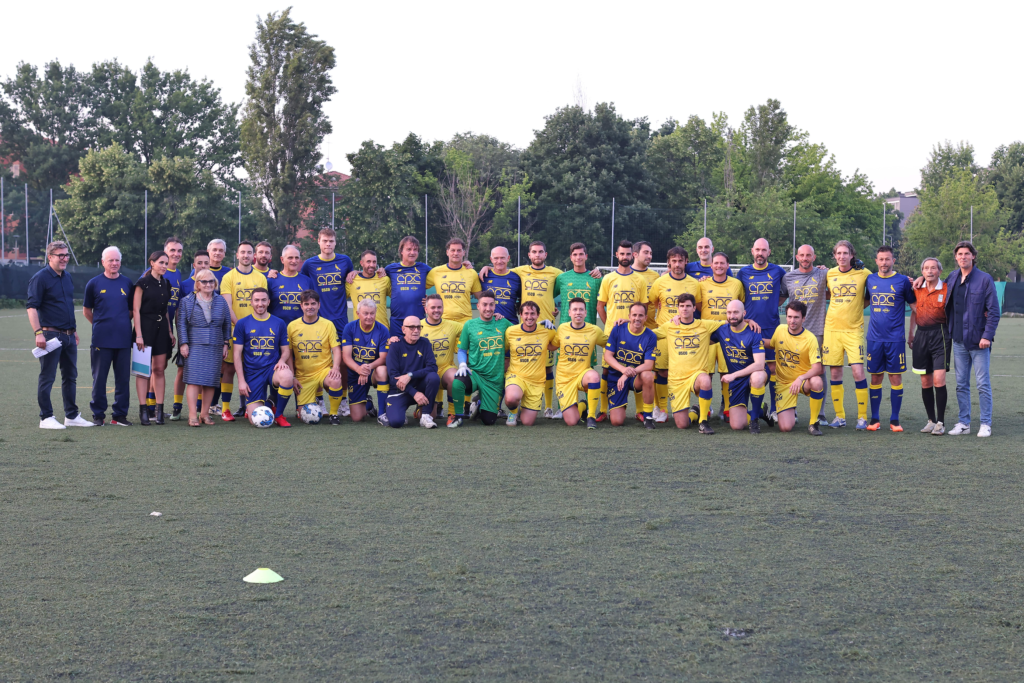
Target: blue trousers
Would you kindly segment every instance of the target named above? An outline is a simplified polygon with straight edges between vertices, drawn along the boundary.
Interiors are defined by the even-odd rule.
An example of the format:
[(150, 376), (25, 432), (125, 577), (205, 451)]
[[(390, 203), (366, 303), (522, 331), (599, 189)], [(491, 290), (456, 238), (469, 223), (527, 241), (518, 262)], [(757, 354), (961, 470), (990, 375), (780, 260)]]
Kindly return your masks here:
[(91, 347), (90, 354), (93, 379), (92, 398), (90, 406), (94, 418), (101, 418), (105, 416), (108, 404), (106, 393), (108, 373), (112, 367), (114, 374), (114, 399), (112, 417), (116, 419), (127, 419), (131, 394), (130, 381), (131, 347), (114, 349)]
[(959, 413), (958, 422), (967, 425), (971, 423), (971, 399), (970, 376), (973, 367), (978, 389), (981, 424), (992, 426), (993, 398), (989, 372), (991, 348), (970, 350), (963, 343), (953, 342), (954, 367), (956, 379), (956, 390)]
[(61, 343), (61, 348), (40, 357), (40, 373), (38, 378), (37, 397), (40, 420), (54, 416), (50, 395), (59, 365), (62, 379), (62, 394), (65, 418), (73, 419), (80, 414), (76, 402), (77, 378), (77, 343), (74, 333), (66, 334), (55, 331), (43, 331), (44, 336), (47, 341), (56, 337)]
[(392, 384), (391, 391), (399, 393), (390, 393), (387, 398), (386, 413), (390, 427), (401, 428), (406, 423), (406, 414), (409, 407), (415, 404), (413, 396), (408, 393), (410, 389), (414, 395), (417, 391), (424, 394), (428, 400), (428, 404), (422, 407), (423, 414), (429, 414), (433, 408), (434, 399), (440, 385), (440, 379), (436, 373), (429, 373), (425, 378), (410, 381), (404, 392), (398, 392), (397, 387)]

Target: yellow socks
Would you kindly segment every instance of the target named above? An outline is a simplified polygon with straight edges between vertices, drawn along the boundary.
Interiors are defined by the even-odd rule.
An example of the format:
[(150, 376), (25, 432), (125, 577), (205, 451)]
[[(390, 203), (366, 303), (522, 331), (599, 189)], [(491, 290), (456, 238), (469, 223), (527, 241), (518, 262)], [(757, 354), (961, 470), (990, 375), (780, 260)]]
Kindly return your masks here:
[(832, 392), (832, 399), (835, 415), (838, 418), (845, 420), (844, 393), (844, 388), (842, 380), (832, 380), (831, 382)]

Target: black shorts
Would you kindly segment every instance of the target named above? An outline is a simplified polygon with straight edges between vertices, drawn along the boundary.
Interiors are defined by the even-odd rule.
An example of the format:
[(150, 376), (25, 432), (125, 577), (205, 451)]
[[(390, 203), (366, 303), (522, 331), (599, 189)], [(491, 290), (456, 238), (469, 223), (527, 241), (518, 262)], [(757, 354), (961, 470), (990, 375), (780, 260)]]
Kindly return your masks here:
[(934, 370), (943, 369), (949, 373), (952, 345), (944, 325), (936, 325), (928, 327), (922, 327), (917, 330), (912, 348), (912, 369), (915, 374), (931, 374)]

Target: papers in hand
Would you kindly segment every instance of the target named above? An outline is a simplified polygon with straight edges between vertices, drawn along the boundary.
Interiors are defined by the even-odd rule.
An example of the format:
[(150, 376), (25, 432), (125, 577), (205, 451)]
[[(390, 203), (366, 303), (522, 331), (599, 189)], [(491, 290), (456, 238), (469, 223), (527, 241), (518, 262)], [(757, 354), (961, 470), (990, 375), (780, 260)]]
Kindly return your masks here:
[(152, 346), (145, 346), (142, 351), (138, 350), (137, 345), (133, 344), (131, 348), (132, 352), (131, 359), (131, 367), (130, 374), (133, 376), (150, 377), (151, 373)]
[(44, 350), (38, 347), (34, 347), (32, 350), (33, 355), (37, 358), (39, 358), (61, 347), (61, 343), (59, 339), (55, 338), (48, 339)]

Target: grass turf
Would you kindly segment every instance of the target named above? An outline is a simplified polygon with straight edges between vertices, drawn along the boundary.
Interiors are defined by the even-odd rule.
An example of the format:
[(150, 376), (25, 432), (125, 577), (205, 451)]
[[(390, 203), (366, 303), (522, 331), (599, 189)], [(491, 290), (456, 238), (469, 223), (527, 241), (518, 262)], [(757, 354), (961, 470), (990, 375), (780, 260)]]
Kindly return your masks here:
[[(824, 678), (900, 680), (1019, 680), (1022, 675), (1021, 436), (1022, 320), (1003, 320), (994, 356), (995, 436), (989, 439), (920, 436), (924, 415), (916, 377), (905, 376), (904, 434), (832, 431), (817, 440), (804, 433), (733, 434), (718, 420), (714, 438), (663, 426), (649, 434), (635, 422), (594, 432), (544, 421), (534, 428), (384, 429), (374, 424), (255, 430), (244, 423), (189, 429), (184, 421), (151, 428), (39, 431), (33, 391), (39, 366), (27, 353), (29, 328), (21, 315), (0, 322), (0, 372), (7, 407), (0, 430), (0, 558), (0, 679), (259, 679), (336, 678), (378, 680), (668, 678), (750, 681)], [(258, 567), (270, 567), (286, 578), (281, 584), (248, 585), (240, 579)], [(88, 415), (88, 341), (82, 339), (79, 403)], [(955, 423), (956, 403), (951, 380), (947, 427)], [(855, 415), (853, 384), (847, 373), (847, 412)]]

